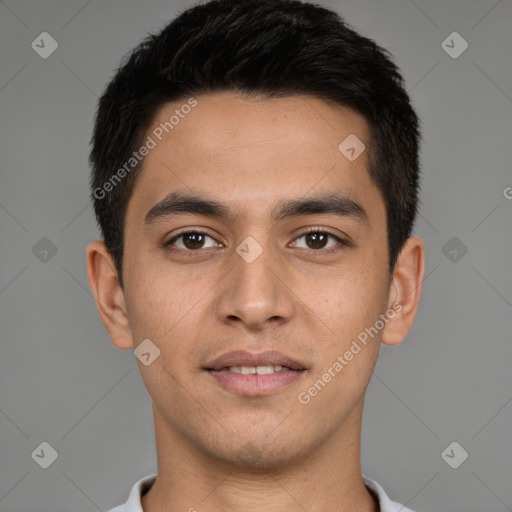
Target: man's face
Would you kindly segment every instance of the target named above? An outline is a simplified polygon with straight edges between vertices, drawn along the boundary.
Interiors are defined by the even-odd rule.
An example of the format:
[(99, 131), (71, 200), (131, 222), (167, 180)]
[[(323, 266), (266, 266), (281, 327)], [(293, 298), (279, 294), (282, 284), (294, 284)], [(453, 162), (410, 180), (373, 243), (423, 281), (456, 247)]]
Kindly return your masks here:
[[(187, 101), (167, 105), (160, 111), (148, 133), (157, 144), (144, 159), (142, 173), (128, 205), (125, 227), (124, 268), (125, 297), (134, 346), (148, 338), (160, 349), (160, 356), (148, 366), (138, 363), (160, 423), (171, 433), (202, 452), (218, 459), (249, 465), (259, 460), (270, 466), (305, 455), (329, 438), (356, 427), (365, 392), (377, 358), (381, 331), (357, 351), (352, 343), (363, 330), (372, 326), (388, 308), (390, 290), (385, 208), (382, 196), (369, 177), (367, 150), (351, 162), (337, 147), (351, 133), (367, 145), (370, 138), (365, 120), (354, 111), (309, 97), (256, 100), (225, 93), (197, 96), (197, 104), (160, 142), (152, 132)], [(288, 375), (242, 375), (224, 368), (222, 376), (208, 368), (217, 357), (239, 349), (256, 355), (272, 349), (296, 360), (304, 370)], [(155, 209), (145, 223), (147, 213), (171, 193), (191, 195), (223, 204), (230, 215), (222, 219), (204, 214)], [(271, 216), (286, 202), (317, 198), (323, 194), (336, 194), (352, 202), (343, 211), (318, 213), (307, 209), (299, 215)], [(333, 372), (335, 362), (352, 348), (353, 357)], [(183, 232), (196, 230), (205, 234), (177, 237), (171, 246), (165, 244)], [(320, 378), (316, 393), (308, 391)], [(307, 235), (310, 227), (321, 233)], [(322, 376), (331, 368), (331, 379)]]

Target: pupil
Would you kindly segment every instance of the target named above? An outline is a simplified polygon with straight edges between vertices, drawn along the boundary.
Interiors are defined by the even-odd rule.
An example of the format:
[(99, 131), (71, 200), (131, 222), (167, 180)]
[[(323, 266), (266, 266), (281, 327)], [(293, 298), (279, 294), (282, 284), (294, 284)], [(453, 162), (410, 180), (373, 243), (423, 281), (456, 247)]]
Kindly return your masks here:
[[(201, 247), (202, 242), (204, 242), (203, 235), (199, 233), (190, 233), (185, 235), (184, 240), (185, 238), (185, 246), (189, 249), (196, 249)], [(187, 243), (187, 241), (189, 241), (192, 240), (192, 243)]]
[[(184, 238), (186, 247), (190, 249), (196, 249), (201, 248), (201, 246), (204, 241), (203, 235), (200, 233), (190, 233), (186, 234)], [(323, 233), (317, 232), (306, 234), (308, 246), (312, 244), (314, 249), (324, 248), (327, 237)]]
[(316, 246), (312, 248), (317, 249), (322, 248), (325, 246), (325, 242), (327, 238), (324, 233), (316, 232), (315, 233), (311, 233), (307, 234), (307, 241), (311, 241), (312, 238), (317, 238), (316, 243), (314, 239), (313, 242), (313, 246), (315, 243), (318, 244), (318, 239), (321, 239), (319, 243), (321, 247)]

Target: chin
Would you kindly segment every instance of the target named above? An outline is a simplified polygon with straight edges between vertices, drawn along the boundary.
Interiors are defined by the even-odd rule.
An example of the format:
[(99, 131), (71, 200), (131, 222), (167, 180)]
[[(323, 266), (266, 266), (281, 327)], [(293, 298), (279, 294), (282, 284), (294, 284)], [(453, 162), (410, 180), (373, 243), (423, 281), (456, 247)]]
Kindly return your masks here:
[(223, 459), (226, 463), (247, 469), (260, 470), (277, 470), (285, 467), (291, 464), (296, 460), (300, 458), (303, 454), (297, 447), (297, 442), (291, 442), (289, 438), (287, 443), (275, 444), (269, 444), (268, 437), (260, 442), (256, 441), (248, 441), (240, 446), (232, 446), (228, 448), (225, 444), (221, 453), (216, 451), (212, 454), (218, 459)]

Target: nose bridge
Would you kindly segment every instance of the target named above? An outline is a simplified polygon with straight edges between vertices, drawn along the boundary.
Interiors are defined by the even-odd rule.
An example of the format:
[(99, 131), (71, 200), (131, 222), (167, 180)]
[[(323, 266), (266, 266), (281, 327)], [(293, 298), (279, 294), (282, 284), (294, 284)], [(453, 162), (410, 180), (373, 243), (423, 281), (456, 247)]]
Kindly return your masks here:
[(245, 237), (238, 245), (231, 256), (232, 271), (226, 277), (226, 281), (219, 298), (218, 311), (222, 321), (232, 321), (236, 319), (245, 323), (252, 328), (262, 327), (267, 320), (280, 318), (281, 320), (290, 316), (292, 311), (292, 306), (287, 289), (283, 285), (279, 276), (279, 261), (271, 247), (269, 232)]
[(237, 246), (236, 251), (237, 256), (234, 263), (235, 267), (235, 272), (238, 274), (240, 283), (244, 286), (239, 291), (250, 291), (255, 292), (259, 289), (272, 292), (274, 287), (270, 286), (275, 277), (275, 269), (273, 273), (272, 268), (277, 265), (273, 261), (270, 246), (270, 240), (265, 239), (260, 243), (252, 236), (248, 236)]

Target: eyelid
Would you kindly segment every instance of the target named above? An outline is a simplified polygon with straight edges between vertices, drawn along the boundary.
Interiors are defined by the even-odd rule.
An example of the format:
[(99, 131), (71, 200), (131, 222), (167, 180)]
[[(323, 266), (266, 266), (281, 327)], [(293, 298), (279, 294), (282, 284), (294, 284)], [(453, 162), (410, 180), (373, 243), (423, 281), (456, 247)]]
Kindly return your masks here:
[[(175, 234), (168, 240), (163, 242), (163, 247), (171, 246), (171, 243), (177, 240), (180, 236), (188, 234), (198, 234), (205, 235), (209, 237), (214, 240), (217, 244), (220, 243), (215, 237), (203, 228), (192, 228), (188, 227), (179, 232)], [(187, 252), (198, 252), (202, 249), (199, 249), (195, 251), (188, 250)], [(180, 249), (176, 249), (184, 251), (186, 250)]]
[[(292, 243), (304, 236), (311, 233), (325, 233), (338, 241), (338, 246), (325, 249), (303, 249), (306, 251), (314, 253), (323, 253), (328, 254), (339, 250), (344, 246), (350, 247), (354, 244), (347, 237), (343, 237), (332, 232), (330, 229), (319, 226), (313, 226), (299, 232), (294, 238)], [(194, 228), (188, 227), (179, 232), (163, 243), (164, 248), (170, 247), (174, 250), (189, 253), (198, 253), (206, 249), (202, 248), (195, 250), (190, 250), (178, 248), (174, 248), (172, 245), (180, 236), (188, 234), (199, 234), (208, 236), (217, 243), (221, 243), (216, 238), (203, 228)]]
[(337, 246), (324, 249), (302, 249), (315, 254), (319, 253), (328, 254), (336, 252), (343, 248), (344, 246), (348, 247), (352, 247), (353, 245), (349, 238), (345, 236), (341, 236), (338, 234), (336, 234), (329, 229), (318, 226), (308, 227), (305, 231), (301, 231), (295, 238), (293, 241), (294, 242), (302, 237), (311, 233), (319, 233), (326, 234), (333, 238), (338, 242)]

